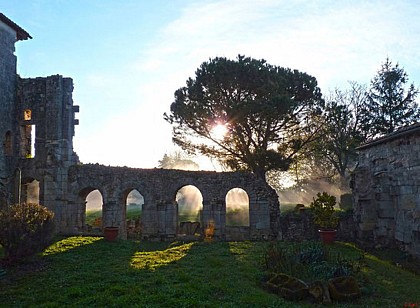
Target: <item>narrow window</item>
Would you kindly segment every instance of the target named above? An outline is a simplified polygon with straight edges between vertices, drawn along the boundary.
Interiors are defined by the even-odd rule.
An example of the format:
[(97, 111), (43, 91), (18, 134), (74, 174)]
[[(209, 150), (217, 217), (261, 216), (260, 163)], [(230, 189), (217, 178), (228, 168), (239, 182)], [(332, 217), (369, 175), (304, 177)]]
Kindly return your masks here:
[(21, 155), (26, 158), (34, 158), (35, 156), (35, 140), (36, 132), (35, 125), (25, 125), (21, 127), (21, 145), (20, 147), (21, 151)]
[(12, 141), (12, 135), (10, 131), (7, 131), (5, 135), (4, 147), (5, 155), (10, 156), (14, 155), (13, 154)]
[(32, 118), (32, 113), (31, 109), (25, 109), (24, 112), (24, 120), (27, 121), (31, 120)]
[(31, 144), (30, 151), (31, 151), (30, 153), (32, 158), (36, 157), (35, 156), (35, 143), (36, 131), (36, 127), (35, 125), (31, 125)]

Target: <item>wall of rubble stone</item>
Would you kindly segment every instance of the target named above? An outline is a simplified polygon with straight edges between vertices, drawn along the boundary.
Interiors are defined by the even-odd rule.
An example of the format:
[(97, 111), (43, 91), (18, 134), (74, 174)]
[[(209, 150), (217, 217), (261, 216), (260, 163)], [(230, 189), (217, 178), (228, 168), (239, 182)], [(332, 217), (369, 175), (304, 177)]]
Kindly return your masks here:
[[(120, 236), (124, 238), (126, 229), (125, 209), (127, 194), (135, 188), (143, 195), (145, 202), (142, 215), (144, 237), (168, 239), (176, 236), (178, 230), (176, 192), (185, 185), (194, 185), (199, 189), (203, 197), (203, 208), (201, 214), (201, 220), (204, 225), (214, 225), (216, 238), (264, 239), (281, 238), (279, 204), (275, 191), (251, 174), (243, 173), (190, 172), (175, 170), (118, 168), (95, 165), (79, 165), (77, 156), (73, 149), (74, 126), (78, 124), (74, 114), (79, 110), (78, 106), (74, 106), (72, 98), (73, 84), (72, 79), (58, 75), (46, 77), (30, 78), (19, 78), (16, 73), (15, 41), (31, 38), (29, 34), (1, 14), (0, 28), (0, 202), (27, 202), (29, 183), (39, 186), (39, 203), (47, 207), (55, 213), (58, 232), (82, 234), (86, 225), (86, 196), (92, 191), (98, 189), (103, 195), (103, 226), (119, 226)], [(232, 188), (242, 188), (248, 193), (250, 226), (240, 228), (226, 227), (226, 194)]]
[(353, 190), (355, 209), (355, 220), (357, 227), (357, 238), (364, 244), (379, 247), (399, 246), (420, 257), (420, 126), (416, 125), (360, 148), (359, 163), (353, 175)]
[[(14, 114), (16, 91), (16, 81), (17, 77), (16, 72), (16, 56), (14, 55), (15, 47), (16, 34), (1, 26), (0, 23), (0, 105), (0, 179), (6, 179), (10, 177), (10, 173), (14, 171), (12, 167), (13, 153), (9, 152), (13, 150), (8, 143), (11, 141), (14, 136), (14, 122), (15, 124)], [(6, 183), (0, 183), (0, 185), (6, 185)]]
[(61, 213), (60, 229), (65, 232), (84, 232), (84, 217), (86, 209), (86, 196), (92, 191), (97, 189), (101, 192), (103, 200), (103, 226), (120, 226), (121, 236), (125, 237), (126, 223), (125, 214), (127, 194), (134, 189), (142, 194), (144, 201), (142, 212), (143, 238), (152, 239), (171, 239), (177, 237), (178, 225), (176, 195), (179, 189), (187, 185), (193, 185), (199, 189), (203, 198), (203, 208), (201, 214), (201, 222), (204, 228), (214, 223), (216, 239), (234, 239), (236, 228), (226, 228), (226, 195), (232, 188), (241, 188), (247, 192), (249, 200), (249, 217), (250, 223), (248, 228), (241, 228), (240, 239), (267, 240), (282, 237), (279, 222), (280, 213), (278, 198), (274, 190), (252, 174), (239, 172), (223, 172), (189, 171), (158, 169), (136, 169), (124, 167), (109, 167), (98, 165), (75, 165), (70, 168), (69, 175), (69, 192), (67, 197), (68, 203), (65, 213)]
[[(312, 214), (309, 208), (303, 208), (305, 209), (296, 210), (283, 214), (281, 218), (281, 225), (283, 240), (292, 241), (319, 240), (320, 238), (318, 232), (318, 227), (314, 223)], [(343, 213), (340, 217), (339, 224), (337, 227), (337, 240), (344, 241), (355, 241), (355, 224), (351, 212), (348, 213)]]

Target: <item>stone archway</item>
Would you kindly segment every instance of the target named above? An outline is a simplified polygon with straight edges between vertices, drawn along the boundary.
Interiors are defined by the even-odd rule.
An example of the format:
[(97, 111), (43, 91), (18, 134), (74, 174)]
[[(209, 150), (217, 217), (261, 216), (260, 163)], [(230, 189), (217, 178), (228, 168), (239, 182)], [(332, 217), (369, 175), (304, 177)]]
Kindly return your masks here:
[(136, 189), (132, 189), (126, 191), (123, 195), (124, 203), (125, 207), (123, 213), (123, 222), (122, 227), (126, 226), (125, 227), (127, 238), (136, 239), (140, 239), (142, 234), (143, 225), (142, 221), (142, 217), (144, 201), (144, 196)]
[(244, 189), (240, 188), (234, 188), (229, 190), (226, 196), (226, 226), (239, 226), (248, 227), (250, 226), (249, 203), (249, 198), (247, 193)]
[(103, 196), (99, 189), (92, 187), (86, 187), (79, 192), (79, 200), (78, 205), (79, 214), (77, 218), (77, 224), (79, 231), (95, 234), (101, 234), (103, 225)]
[(200, 236), (201, 232), (202, 220), (201, 215), (203, 208), (203, 198), (200, 190), (196, 186), (192, 185), (185, 185), (178, 190), (175, 198), (177, 209), (177, 219), (178, 223), (177, 234), (181, 236)]

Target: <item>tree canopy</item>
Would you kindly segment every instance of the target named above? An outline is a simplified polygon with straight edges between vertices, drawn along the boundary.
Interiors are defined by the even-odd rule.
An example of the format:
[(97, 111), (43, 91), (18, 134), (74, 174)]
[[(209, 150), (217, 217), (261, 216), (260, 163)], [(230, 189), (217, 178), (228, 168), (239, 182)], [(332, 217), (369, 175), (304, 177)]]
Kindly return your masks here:
[(189, 170), (194, 171), (199, 170), (199, 165), (196, 163), (186, 155), (179, 151), (175, 151), (174, 153), (168, 154), (165, 153), (162, 159), (158, 161), (158, 166), (159, 168), (168, 169), (172, 169)]
[[(311, 120), (319, 114), (323, 103), (321, 92), (314, 77), (296, 70), (270, 65), (265, 61), (239, 55), (236, 60), (217, 57), (201, 64), (195, 73), (195, 78), (189, 78), (185, 86), (175, 91), (175, 100), (171, 105), (169, 114), (164, 114), (164, 119), (173, 125), (173, 141), (185, 150), (217, 158), (224, 165), (235, 170), (250, 170), (265, 180), (265, 174), (269, 169), (287, 170), (295, 154), (305, 145), (312, 140), (318, 127)], [(224, 134), (216, 133), (221, 126), (225, 130)]]
[(335, 170), (343, 181), (351, 166), (353, 166), (357, 158), (357, 153), (356, 148), (366, 141), (366, 133), (363, 129), (362, 116), (362, 109), (366, 102), (366, 86), (358, 84), (355, 82), (350, 82), (350, 88), (345, 90), (336, 89), (326, 96), (326, 105), (321, 117), (322, 126), (319, 132), (319, 136), (309, 147), (310, 149), (309, 154), (314, 157), (316, 161), (320, 162), (324, 161), (324, 163), (318, 163), (318, 165), (329, 165), (331, 170)]
[(399, 67), (399, 64), (393, 65), (388, 57), (372, 80), (364, 111), (364, 130), (369, 133), (370, 137), (375, 137), (381, 135), (390, 133), (406, 125), (412, 124), (419, 120), (420, 112), (419, 105), (414, 101), (419, 92), (414, 86), (414, 84), (410, 84), (406, 90), (408, 80), (408, 76), (404, 69)]

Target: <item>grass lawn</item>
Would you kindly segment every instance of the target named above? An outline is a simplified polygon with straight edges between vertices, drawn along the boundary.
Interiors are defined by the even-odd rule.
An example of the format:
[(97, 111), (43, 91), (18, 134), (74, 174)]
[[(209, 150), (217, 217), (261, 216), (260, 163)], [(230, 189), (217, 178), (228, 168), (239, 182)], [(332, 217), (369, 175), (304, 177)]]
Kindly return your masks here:
[[(265, 291), (260, 286), (264, 273), (263, 255), (269, 243), (257, 242), (214, 242), (176, 243), (126, 241), (106, 242), (100, 237), (70, 237), (56, 242), (34, 261), (21, 265), (19, 269), (8, 269), (6, 276), (0, 279), (0, 307), (110, 307), (239, 307), (313, 307), (308, 302), (289, 302)], [(404, 303), (420, 305), (420, 277), (368, 254), (365, 257), (367, 266), (364, 270), (366, 276), (373, 286), (369, 292), (356, 302), (336, 305), (340, 307), (403, 307)], [(329, 246), (328, 250), (350, 257), (360, 254), (357, 248), (343, 243), (336, 243)]]

